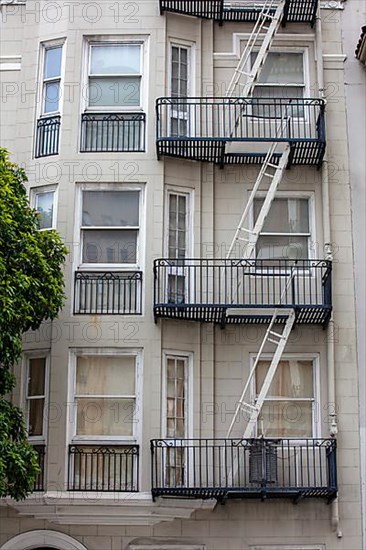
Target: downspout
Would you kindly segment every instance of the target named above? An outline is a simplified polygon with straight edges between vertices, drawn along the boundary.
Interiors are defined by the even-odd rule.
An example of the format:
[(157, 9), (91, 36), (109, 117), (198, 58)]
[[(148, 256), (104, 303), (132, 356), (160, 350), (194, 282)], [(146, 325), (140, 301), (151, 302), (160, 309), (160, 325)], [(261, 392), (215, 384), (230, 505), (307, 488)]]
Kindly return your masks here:
[[(329, 433), (332, 438), (336, 438), (338, 431), (336, 408), (336, 396), (335, 365), (334, 334), (335, 328), (332, 314), (327, 330), (327, 369), (328, 391), (328, 413)], [(327, 152), (325, 152), (322, 168), (322, 192), (323, 214), (324, 252), (326, 260), (333, 260), (333, 248), (331, 240), (329, 179)], [(316, 39), (317, 75), (319, 90), (319, 97), (325, 100), (324, 76), (323, 53), (322, 30), (320, 4), (319, 2), (317, 12), (315, 41)], [(338, 538), (342, 538), (343, 534), (340, 528), (339, 503), (338, 496), (331, 504), (331, 525)]]

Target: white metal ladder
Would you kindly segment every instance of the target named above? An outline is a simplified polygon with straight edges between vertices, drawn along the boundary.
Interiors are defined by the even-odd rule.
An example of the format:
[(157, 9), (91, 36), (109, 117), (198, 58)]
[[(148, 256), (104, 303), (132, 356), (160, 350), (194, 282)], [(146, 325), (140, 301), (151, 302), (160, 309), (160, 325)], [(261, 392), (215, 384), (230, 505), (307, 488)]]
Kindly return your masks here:
[[(280, 361), (295, 321), (295, 311), (293, 308), (287, 309), (283, 309), (276, 307), (253, 365), (250, 371), (249, 376), (236, 407), (235, 412), (227, 433), (227, 438), (230, 438), (239, 414), (243, 411), (249, 414), (249, 418), (243, 434), (243, 439), (250, 438), (254, 430), (266, 397)], [(255, 404), (245, 401), (246, 397), (267, 343), (275, 344), (275, 348), (269, 368), (259, 392)], [(293, 280), (296, 271), (292, 269), (282, 293), (280, 303), (281, 304)], [(279, 316), (288, 315), (282, 332), (273, 329)]]
[[(265, 0), (264, 4), (246, 45), (241, 55), (239, 62), (227, 89), (226, 97), (231, 97), (235, 95), (244, 97), (251, 96), (256, 82), (267, 56), (275, 35), (281, 24), (283, 18), (285, 5), (285, 0), (269, 0)], [(255, 51), (259, 51), (249, 73), (246, 71), (247, 65), (250, 61), (251, 56)], [(248, 78), (240, 91), (236, 89), (243, 75)], [(275, 8), (275, 12), (272, 16), (271, 13)], [(266, 31), (265, 35), (262, 31)]]

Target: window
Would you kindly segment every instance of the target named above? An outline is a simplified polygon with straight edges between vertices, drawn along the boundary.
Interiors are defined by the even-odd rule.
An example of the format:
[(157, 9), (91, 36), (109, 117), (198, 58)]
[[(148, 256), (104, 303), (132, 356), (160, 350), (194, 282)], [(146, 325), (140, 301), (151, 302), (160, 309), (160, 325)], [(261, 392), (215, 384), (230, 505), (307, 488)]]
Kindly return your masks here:
[(136, 354), (127, 355), (95, 355), (85, 353), (76, 356), (75, 394), (75, 439), (82, 440), (91, 440), (106, 437), (121, 440), (136, 440), (137, 430), (136, 414), (138, 410), (137, 379), (138, 358)]
[[(311, 226), (309, 202), (310, 198), (297, 198), (278, 198), (274, 199), (256, 245), (256, 258), (261, 259), (308, 259), (310, 255), (311, 237)], [(264, 198), (254, 200), (254, 214), (253, 227), (264, 203)]]
[(188, 135), (189, 131), (189, 108), (187, 102), (183, 103), (179, 102), (179, 98), (186, 98), (190, 95), (189, 90), (189, 79), (191, 48), (184, 46), (172, 44), (171, 49), (170, 92), (172, 98), (178, 98), (172, 101), (172, 106), (170, 120), (170, 131), (172, 136)]
[(166, 425), (165, 429), (167, 438), (182, 438), (186, 437), (187, 427), (187, 357), (167, 356), (166, 359)]
[(190, 232), (191, 221), (190, 194), (168, 190), (167, 195), (167, 238), (166, 247), (169, 260), (178, 260), (172, 264), (168, 274), (168, 301), (171, 303), (184, 303), (188, 280), (184, 267), (184, 262), (179, 262), (179, 260), (185, 260), (190, 254), (191, 245)]
[(90, 44), (89, 77), (89, 86), (88, 101), (89, 107), (106, 109), (117, 108), (120, 110), (142, 108), (142, 44), (112, 43)]
[[(293, 357), (291, 358), (283, 358), (280, 362), (261, 411), (258, 423), (257, 431), (258, 435), (267, 437), (296, 438), (314, 437), (315, 425), (314, 418), (316, 377), (315, 358), (303, 358)], [(255, 381), (255, 399), (262, 386), (270, 364), (270, 359), (260, 361), (256, 370)]]
[(30, 439), (34, 439), (45, 440), (46, 432), (45, 418), (47, 390), (47, 356), (27, 357), (26, 373), (26, 414), (28, 435)]
[[(269, 52), (267, 56), (255, 87), (254, 97), (271, 98), (300, 98), (304, 97), (305, 86), (304, 67), (303, 53), (287, 52)], [(253, 53), (251, 58), (252, 66), (253, 66), (257, 53)]]
[[(254, 98), (266, 99), (265, 103), (253, 101), (253, 115), (260, 117), (281, 117), (289, 116), (298, 118), (304, 117), (305, 113), (303, 104), (293, 104), (286, 110), (284, 100), (289, 98), (302, 99), (305, 95), (304, 53), (291, 52), (269, 52), (254, 88), (253, 93)], [(251, 55), (251, 64), (253, 66), (257, 53)]]
[(139, 248), (140, 216), (140, 190), (136, 189), (120, 190), (82, 190), (81, 242), (81, 260), (83, 265), (112, 265), (129, 266), (138, 264)]
[(45, 187), (35, 188), (31, 190), (31, 198), (32, 204), (39, 214), (39, 229), (51, 229), (56, 227), (56, 188), (53, 186), (47, 186)]
[[(189, 389), (188, 384), (188, 366), (189, 356), (174, 355), (167, 354), (165, 357), (165, 392), (163, 392), (164, 400), (164, 429), (165, 437), (177, 440), (187, 438), (189, 433), (188, 394)], [(185, 466), (187, 458), (186, 454), (187, 450), (176, 441), (174, 446), (166, 448), (165, 467), (166, 484), (172, 487), (179, 487), (184, 483), (185, 475)]]
[(59, 44), (57, 45), (45, 45), (44, 48), (43, 83), (42, 94), (42, 114), (47, 115), (47, 116), (52, 113), (58, 113), (60, 110), (61, 82), (62, 66), (62, 55), (63, 45)]

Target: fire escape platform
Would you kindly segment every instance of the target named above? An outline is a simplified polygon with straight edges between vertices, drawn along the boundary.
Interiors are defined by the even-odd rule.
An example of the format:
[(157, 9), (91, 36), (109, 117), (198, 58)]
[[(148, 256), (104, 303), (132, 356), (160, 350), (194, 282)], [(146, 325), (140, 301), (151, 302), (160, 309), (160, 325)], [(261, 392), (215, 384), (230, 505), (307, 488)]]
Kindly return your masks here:
[[(262, 9), (259, 1), (255, 2), (251, 0), (241, 0), (233, 2), (225, 0), (159, 0), (161, 14), (167, 12), (198, 17), (204, 19), (212, 20), (221, 24), (227, 22), (250, 23), (257, 21)], [(318, 0), (286, 0), (283, 24), (290, 23), (308, 23), (313, 26), (315, 22), (318, 4)], [(274, 14), (278, 2), (269, 10), (269, 14)]]
[[(274, 164), (278, 164), (282, 151), (288, 142), (291, 147), (289, 165), (307, 165), (320, 167), (324, 156), (326, 145), (325, 118), (325, 103), (323, 99), (306, 98), (210, 97), (206, 98), (200, 97), (163, 97), (156, 100), (156, 145), (158, 158), (165, 156), (213, 163), (221, 166), (237, 164), (263, 164), (269, 147), (274, 141), (280, 145), (270, 161)], [(282, 124), (283, 131), (278, 133)]]

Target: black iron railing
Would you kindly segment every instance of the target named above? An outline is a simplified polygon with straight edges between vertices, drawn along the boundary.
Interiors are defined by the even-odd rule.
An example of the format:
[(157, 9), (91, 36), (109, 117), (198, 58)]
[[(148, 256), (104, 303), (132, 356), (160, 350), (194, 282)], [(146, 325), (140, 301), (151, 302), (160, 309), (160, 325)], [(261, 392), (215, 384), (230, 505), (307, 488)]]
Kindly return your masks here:
[(74, 300), (74, 314), (138, 315), (142, 313), (142, 271), (135, 271), (133, 272), (76, 272), (75, 277)]
[(68, 491), (75, 491), (127, 492), (134, 492), (138, 491), (139, 470), (139, 447), (135, 445), (113, 446), (69, 445), (69, 452), (68, 481)]
[[(198, 17), (217, 21), (221, 24), (227, 21), (244, 22), (253, 22), (257, 20), (261, 10), (260, 2), (255, 2), (252, 0), (237, 0), (233, 2), (226, 0), (159, 0), (161, 14), (165, 11)], [(286, 0), (283, 23), (290, 22), (309, 23), (313, 26), (315, 22), (318, 0)], [(268, 11), (270, 15), (275, 14), (276, 4), (274, 7)]]
[(220, 501), (229, 498), (292, 498), (296, 500), (311, 497), (322, 497), (331, 500), (335, 498), (337, 493), (336, 442), (332, 439), (305, 439), (301, 440), (281, 439), (203, 439), (163, 440), (151, 440), (151, 461), (152, 493), (153, 497), (166, 496), (201, 498), (215, 498)]
[(141, 152), (145, 151), (145, 131), (146, 117), (145, 113), (124, 113), (120, 114), (106, 113), (96, 113), (92, 114), (83, 114), (81, 122), (81, 152)]
[(59, 154), (59, 144), (61, 120), (61, 116), (52, 116), (54, 117), (40, 118), (37, 122), (35, 154), (36, 158)]
[[(324, 156), (326, 139), (325, 132), (325, 100), (306, 98), (242, 98), (238, 97), (204, 98), (179, 98), (165, 97), (158, 98), (156, 104), (157, 132), (156, 136), (158, 156), (165, 155), (224, 164), (233, 163), (262, 163), (265, 155), (262, 143), (289, 143), (293, 146), (289, 163), (300, 164), (320, 165)], [(280, 151), (274, 156), (273, 161), (279, 158)]]
[(332, 307), (331, 273), (332, 267), (331, 262), (326, 260), (238, 260), (216, 259), (191, 259), (179, 260), (159, 259), (154, 261), (154, 317), (176, 318), (219, 323), (261, 323), (270, 321), (273, 308), (278, 307), (285, 309), (295, 308), (297, 323), (321, 324), (325, 325), (329, 319)]
[(40, 473), (37, 476), (35, 480), (33, 490), (34, 492), (39, 491), (44, 491), (45, 487), (45, 460), (46, 446), (41, 444), (38, 445), (34, 444), (33, 447), (38, 456), (38, 460), (40, 469)]

